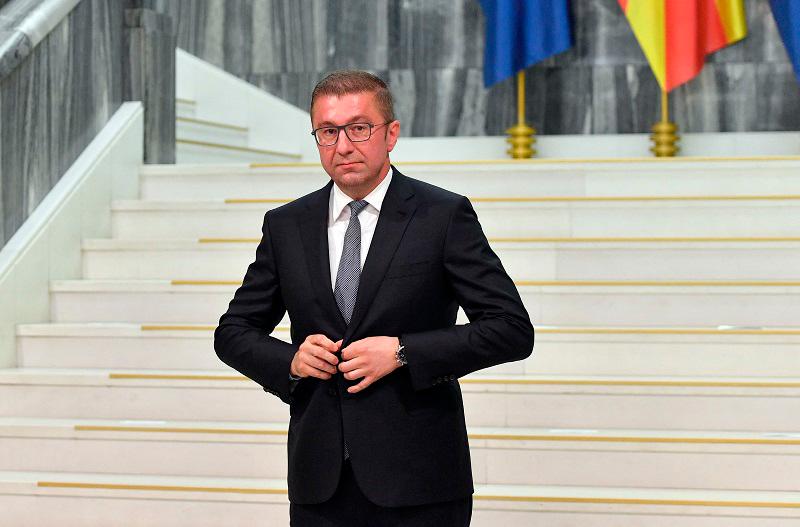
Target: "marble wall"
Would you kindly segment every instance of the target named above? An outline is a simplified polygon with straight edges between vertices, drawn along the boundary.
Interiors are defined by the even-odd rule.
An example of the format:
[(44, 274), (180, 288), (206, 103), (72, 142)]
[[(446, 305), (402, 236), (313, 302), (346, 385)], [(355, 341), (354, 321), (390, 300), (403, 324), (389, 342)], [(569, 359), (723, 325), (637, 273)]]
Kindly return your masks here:
[[(486, 90), (482, 85), (483, 19), (477, 0), (146, 0), (154, 9), (171, 15), (177, 26), (178, 46), (300, 107), (307, 108), (312, 87), (325, 72), (340, 68), (364, 68), (378, 73), (389, 81), (397, 99), (397, 111), (405, 132), (415, 136), (498, 135), (515, 120), (515, 85), (512, 79)], [(646, 132), (659, 116), (659, 90), (616, 0), (571, 0), (576, 47), (528, 70), (528, 118), (543, 134), (621, 133)], [(745, 0), (751, 35), (743, 42), (714, 55), (699, 78), (674, 92), (671, 111), (682, 130), (694, 132), (715, 131), (800, 130), (800, 92), (765, 0)]]
[(3, 23), (13, 24), (19, 21), (0, 15), (0, 40), (14, 33), (19, 47), (0, 58), (0, 65), (13, 65), (0, 73), (0, 246), (5, 244), (109, 119), (124, 100), (143, 100), (145, 104), (145, 149), (152, 162), (174, 162), (174, 34), (170, 17), (143, 8), (140, 0), (83, 0), (32, 50), (25, 37), (13, 32), (13, 26), (2, 27)]

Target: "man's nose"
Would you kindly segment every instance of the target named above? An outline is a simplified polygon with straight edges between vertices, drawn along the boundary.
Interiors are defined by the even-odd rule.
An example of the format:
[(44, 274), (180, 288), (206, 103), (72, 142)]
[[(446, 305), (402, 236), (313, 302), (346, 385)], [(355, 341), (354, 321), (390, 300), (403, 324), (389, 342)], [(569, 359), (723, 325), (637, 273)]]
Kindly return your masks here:
[(342, 154), (346, 154), (353, 151), (354, 147), (352, 143), (347, 135), (343, 129), (339, 133), (338, 140), (336, 144), (336, 149), (337, 153)]

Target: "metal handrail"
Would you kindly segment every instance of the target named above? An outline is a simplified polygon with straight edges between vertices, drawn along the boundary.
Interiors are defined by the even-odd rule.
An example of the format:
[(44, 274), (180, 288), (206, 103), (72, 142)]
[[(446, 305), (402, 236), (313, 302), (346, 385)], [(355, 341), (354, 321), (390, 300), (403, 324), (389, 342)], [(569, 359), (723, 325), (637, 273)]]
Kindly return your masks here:
[(12, 0), (0, 8), (0, 78), (4, 78), (20, 64), (32, 51), (72, 10), (82, 0)]

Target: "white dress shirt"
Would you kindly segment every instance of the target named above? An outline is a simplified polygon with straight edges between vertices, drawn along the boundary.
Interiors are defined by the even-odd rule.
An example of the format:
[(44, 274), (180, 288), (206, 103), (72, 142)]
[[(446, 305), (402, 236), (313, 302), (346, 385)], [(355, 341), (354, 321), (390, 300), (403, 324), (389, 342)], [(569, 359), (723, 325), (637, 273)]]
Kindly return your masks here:
[[(335, 288), (336, 279), (343, 248), (344, 238), (351, 214), (351, 209), (347, 206), (353, 199), (348, 196), (334, 183), (330, 195), (327, 235), (328, 239), (331, 287)], [(392, 170), (390, 166), (386, 177), (364, 198), (368, 204), (361, 212), (358, 217), (361, 229), (360, 265), (362, 270), (370, 247), (383, 201), (392, 178)]]

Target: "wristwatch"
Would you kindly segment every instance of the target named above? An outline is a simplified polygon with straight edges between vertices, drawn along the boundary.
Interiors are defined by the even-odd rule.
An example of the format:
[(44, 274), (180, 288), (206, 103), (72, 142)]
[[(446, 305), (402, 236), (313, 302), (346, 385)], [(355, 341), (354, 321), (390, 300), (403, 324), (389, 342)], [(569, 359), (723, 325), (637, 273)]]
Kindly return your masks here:
[(402, 366), (407, 364), (406, 357), (404, 351), (405, 346), (404, 345), (401, 337), (398, 337), (399, 345), (395, 355), (398, 366)]

